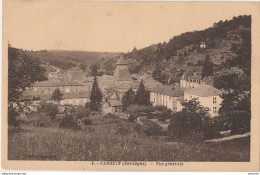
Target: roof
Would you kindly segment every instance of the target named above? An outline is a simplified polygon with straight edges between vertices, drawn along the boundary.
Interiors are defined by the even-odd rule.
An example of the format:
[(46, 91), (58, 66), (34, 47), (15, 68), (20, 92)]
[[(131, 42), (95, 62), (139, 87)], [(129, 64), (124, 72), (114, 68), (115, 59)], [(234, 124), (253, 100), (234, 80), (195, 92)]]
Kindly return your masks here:
[(84, 91), (86, 92), (74, 93), (64, 93), (62, 99), (66, 99), (81, 98), (90, 98), (90, 92)]
[(119, 59), (116, 64), (117, 65), (127, 65), (127, 63), (124, 59), (122, 55), (121, 55)]
[(154, 87), (150, 89), (150, 91), (165, 95), (173, 97), (179, 97), (184, 96), (184, 88), (176, 87), (176, 88), (168, 86), (162, 85), (158, 85), (154, 86)]
[(212, 76), (207, 76), (209, 77), (205, 77), (201, 80), (204, 82), (209, 85), (212, 84), (213, 84), (214, 77)]
[(132, 79), (132, 77), (128, 69), (127, 65), (121, 64), (117, 64), (116, 68), (114, 72), (114, 78), (115, 76), (116, 80), (123, 81), (131, 81)]
[(198, 87), (194, 88), (189, 88), (185, 89), (185, 94), (188, 93), (186, 94), (194, 95), (202, 97), (217, 96), (219, 96), (221, 93), (221, 91), (217, 89), (210, 85), (199, 85)]
[(109, 102), (112, 107), (121, 106), (122, 106), (122, 105), (121, 101), (117, 100), (109, 100)]
[(85, 85), (81, 82), (75, 81), (63, 81), (54, 80), (50, 81), (46, 81), (36, 82), (33, 84), (33, 87), (51, 87), (66, 86), (83, 86)]

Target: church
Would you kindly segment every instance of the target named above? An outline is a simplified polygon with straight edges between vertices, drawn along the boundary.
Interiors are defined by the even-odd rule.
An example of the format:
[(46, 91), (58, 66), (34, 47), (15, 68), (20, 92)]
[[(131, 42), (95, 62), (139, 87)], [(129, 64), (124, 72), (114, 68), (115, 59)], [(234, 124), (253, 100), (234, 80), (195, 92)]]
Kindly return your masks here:
[(136, 91), (139, 85), (140, 81), (136, 80), (133, 80), (132, 76), (129, 71), (127, 64), (122, 55), (121, 55), (118, 61), (117, 61), (115, 70), (113, 76), (108, 75), (104, 75), (100, 77), (98, 77), (98, 80), (99, 86), (104, 96), (103, 99), (102, 111), (105, 113), (109, 113), (122, 112), (122, 106), (123, 108), (122, 102), (123, 94), (131, 88), (135, 91)]

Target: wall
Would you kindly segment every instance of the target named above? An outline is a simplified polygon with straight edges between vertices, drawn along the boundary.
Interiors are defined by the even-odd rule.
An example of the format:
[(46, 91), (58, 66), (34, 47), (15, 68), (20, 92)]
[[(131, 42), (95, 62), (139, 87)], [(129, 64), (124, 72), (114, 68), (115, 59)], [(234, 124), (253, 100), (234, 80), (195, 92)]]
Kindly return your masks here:
[[(205, 107), (209, 108), (210, 111), (209, 112), (212, 117), (214, 117), (218, 115), (219, 107), (220, 109), (222, 100), (220, 96), (214, 96), (202, 97), (185, 93), (184, 95), (184, 99), (186, 100), (190, 100), (194, 98), (197, 98), (201, 105)], [(216, 103), (213, 103), (213, 98), (215, 97), (216, 99)], [(213, 111), (213, 107), (216, 107), (216, 112)]]
[(60, 104), (63, 105), (67, 104), (76, 105), (81, 105), (85, 106), (85, 103), (91, 101), (87, 98), (74, 98), (70, 99), (65, 99), (60, 101)]

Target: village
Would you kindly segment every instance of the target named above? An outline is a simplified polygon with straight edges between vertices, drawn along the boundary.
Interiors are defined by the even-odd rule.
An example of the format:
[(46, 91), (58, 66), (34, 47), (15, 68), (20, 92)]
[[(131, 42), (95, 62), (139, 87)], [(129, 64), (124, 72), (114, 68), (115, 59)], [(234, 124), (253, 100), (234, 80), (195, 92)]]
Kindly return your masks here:
[(25, 50), (8, 45), (8, 140), (8, 160), (40, 160), (93, 161), (97, 160), (108, 161), (236, 161), (250, 161), (251, 109), (251, 52), (250, 37), (251, 17), (246, 15), (215, 23), (212, 27), (199, 31), (187, 32), (173, 37), (167, 42), (162, 42), (138, 49), (134, 45), (132, 51), (122, 52), (100, 52), (57, 50)]
[[(150, 102), (152, 106), (163, 106), (169, 109), (173, 112), (179, 112), (183, 109), (182, 102), (196, 99), (203, 107), (207, 108), (211, 117), (216, 117), (221, 106), (222, 100), (221, 96), (222, 91), (213, 87), (213, 76), (202, 77), (200, 72), (192, 70), (186, 70), (181, 77), (179, 82), (169, 85), (165, 85), (153, 79), (151, 74), (144, 73), (138, 78), (133, 78), (128, 69), (127, 63), (121, 54), (116, 64), (113, 76), (107, 75), (97, 76), (97, 81), (102, 93), (101, 113), (106, 114), (116, 114), (125, 118), (125, 113), (124, 106), (122, 102), (122, 98), (129, 89), (131, 89), (136, 92), (141, 81), (143, 81), (145, 89), (149, 92)], [(77, 69), (73, 71), (59, 73), (59, 69), (56, 68), (54, 72), (50, 72), (48, 76), (50, 80), (34, 83), (31, 88), (27, 88), (26, 92), (28, 99), (32, 100), (32, 105), (25, 109), (24, 113), (36, 112), (41, 101), (43, 100), (49, 103), (55, 103), (55, 100), (51, 98), (55, 89), (59, 89), (63, 95), (58, 104), (59, 106), (59, 112), (64, 112), (67, 106), (85, 106), (85, 104), (90, 102), (90, 98), (91, 90), (93, 85), (94, 77), (88, 77), (82, 76), (82, 73), (77, 73), (81, 70)], [(234, 67), (229, 70), (220, 71), (216, 73), (217, 75), (230, 74), (243, 74), (242, 70), (236, 67)], [(154, 120), (150, 120), (158, 123), (162, 126), (167, 127), (169, 123), (169, 119), (167, 119), (167, 124)], [(206, 48), (205, 43), (201, 43), (200, 48)]]

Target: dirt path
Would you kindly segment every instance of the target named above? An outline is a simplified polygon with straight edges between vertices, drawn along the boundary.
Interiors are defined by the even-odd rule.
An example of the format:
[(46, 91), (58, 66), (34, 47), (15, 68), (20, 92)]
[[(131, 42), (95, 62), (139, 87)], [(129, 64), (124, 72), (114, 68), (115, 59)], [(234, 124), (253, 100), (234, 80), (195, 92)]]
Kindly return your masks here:
[(246, 137), (250, 136), (250, 133), (246, 133), (244, 134), (234, 135), (226, 137), (215, 139), (210, 140), (206, 140), (205, 143), (219, 143), (235, 139)]

